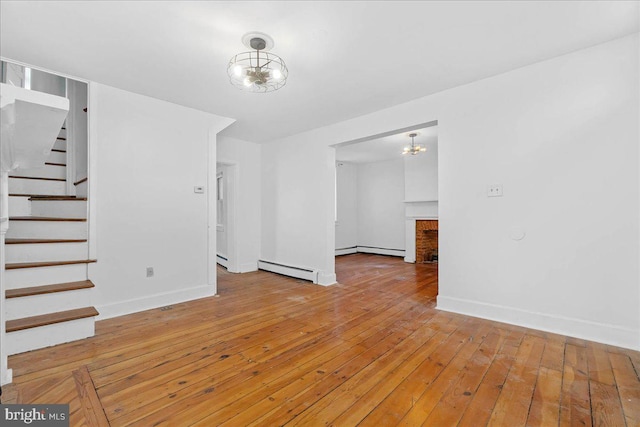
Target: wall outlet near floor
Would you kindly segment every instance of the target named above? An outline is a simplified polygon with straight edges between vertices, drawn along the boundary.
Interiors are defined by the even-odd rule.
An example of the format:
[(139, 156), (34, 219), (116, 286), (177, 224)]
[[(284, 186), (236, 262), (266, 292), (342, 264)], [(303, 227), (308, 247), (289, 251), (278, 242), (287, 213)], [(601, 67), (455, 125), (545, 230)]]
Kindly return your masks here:
[(487, 196), (490, 197), (502, 197), (503, 195), (503, 185), (501, 184), (492, 184), (494, 185), (489, 185), (487, 188)]
[(146, 270), (146, 277), (153, 277), (154, 275), (154, 271), (153, 267), (147, 267)]

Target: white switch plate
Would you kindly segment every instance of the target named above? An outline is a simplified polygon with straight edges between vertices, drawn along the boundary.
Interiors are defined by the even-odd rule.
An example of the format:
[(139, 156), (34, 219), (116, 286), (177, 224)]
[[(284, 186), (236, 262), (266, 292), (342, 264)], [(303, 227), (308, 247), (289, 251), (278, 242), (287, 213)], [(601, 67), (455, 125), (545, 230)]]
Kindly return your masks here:
[(200, 194), (204, 193), (204, 187), (202, 186), (194, 186), (194, 193), (196, 193)]
[(488, 186), (487, 196), (490, 197), (502, 197), (503, 195), (503, 185), (501, 184), (494, 184)]

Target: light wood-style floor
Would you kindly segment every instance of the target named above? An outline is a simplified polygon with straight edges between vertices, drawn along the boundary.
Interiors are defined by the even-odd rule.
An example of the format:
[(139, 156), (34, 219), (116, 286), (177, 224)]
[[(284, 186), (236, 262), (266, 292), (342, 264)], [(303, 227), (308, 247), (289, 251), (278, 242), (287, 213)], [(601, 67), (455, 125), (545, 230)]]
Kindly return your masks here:
[(340, 285), (324, 287), (265, 272), (234, 275), (219, 271), (219, 296), (98, 322), (94, 338), (10, 357), (9, 364), (14, 369), (15, 383), (4, 390), (4, 403), (70, 403), (72, 426), (94, 425), (181, 426), (277, 426), (281, 425), (388, 426), (520, 426), (583, 425), (640, 426), (640, 353), (634, 351), (435, 310), (437, 266), (407, 264), (398, 258), (359, 254), (340, 257), (335, 261)]

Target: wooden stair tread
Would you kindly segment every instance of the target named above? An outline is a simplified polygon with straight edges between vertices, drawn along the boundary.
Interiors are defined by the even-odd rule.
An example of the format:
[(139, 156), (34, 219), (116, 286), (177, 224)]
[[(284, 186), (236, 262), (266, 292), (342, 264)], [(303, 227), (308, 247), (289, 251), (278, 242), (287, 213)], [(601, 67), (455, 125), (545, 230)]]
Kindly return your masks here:
[(6, 322), (6, 333), (12, 332), (48, 325), (74, 320), (76, 320), (99, 315), (98, 311), (93, 307), (86, 307), (82, 308), (64, 311), (42, 315), (12, 320)]
[(67, 165), (63, 163), (49, 162), (45, 162), (45, 165), (56, 166), (61, 166), (66, 167)]
[(8, 238), (5, 240), (5, 244), (37, 244), (60, 243), (82, 243), (87, 242), (87, 239), (44, 239), (30, 238), (32, 239), (26, 238)]
[(88, 177), (84, 177), (86, 178), (83, 178), (75, 182), (74, 181), (74, 185), (78, 185), (87, 181), (88, 181)]
[(65, 182), (66, 182), (66, 179), (62, 178), (54, 178), (36, 177), (18, 176), (10, 175), (9, 178), (18, 179), (40, 180), (48, 181)]
[(68, 201), (86, 201), (87, 199), (86, 197), (66, 196), (46, 196), (38, 195), (36, 196), (31, 196), (30, 198), (31, 200), (46, 201), (61, 201), (59, 200)]
[(44, 195), (32, 194), (14, 193), (10, 193), (9, 196), (12, 197), (20, 197), (41, 198), (55, 198), (60, 199), (73, 198), (73, 199), (77, 198), (76, 196), (62, 195)]
[(63, 283), (15, 289), (10, 289), (5, 291), (6, 298), (13, 298), (38, 295), (61, 292), (84, 289), (93, 288), (95, 285), (89, 280), (80, 281)]
[(94, 259), (84, 259), (82, 260), (76, 260), (54, 261), (26, 262), (20, 263), (8, 263), (4, 266), (6, 270), (43, 267), (54, 266), (95, 263), (98, 260)]
[(66, 152), (66, 150), (54, 149), (50, 150), (53, 152), (67, 153)]
[(85, 218), (73, 218), (51, 217), (29, 216), (18, 216), (14, 217), (10, 217), (9, 220), (12, 221), (42, 221), (63, 222), (85, 222), (88, 220)]

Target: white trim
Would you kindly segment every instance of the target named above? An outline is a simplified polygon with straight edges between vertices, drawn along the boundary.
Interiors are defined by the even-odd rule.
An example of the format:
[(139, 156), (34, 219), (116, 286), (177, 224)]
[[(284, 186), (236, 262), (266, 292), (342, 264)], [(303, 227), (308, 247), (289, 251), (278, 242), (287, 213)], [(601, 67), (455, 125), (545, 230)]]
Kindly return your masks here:
[(353, 248), (336, 249), (335, 252), (335, 256), (340, 256), (345, 255), (354, 254), (358, 252), (357, 247), (351, 247)]
[(525, 310), (482, 302), (452, 297), (437, 296), (437, 309), (530, 328), (579, 338), (636, 350), (640, 350), (640, 343), (637, 330), (579, 319), (553, 315)]
[(102, 305), (96, 307), (100, 314), (96, 319), (98, 321), (120, 316), (180, 303), (193, 300), (209, 297), (215, 295), (215, 288), (208, 284), (193, 288), (185, 289), (139, 298), (132, 299), (111, 304)]
[(89, 80), (55, 71), (45, 68), (38, 66), (33, 65), (12, 59), (6, 57), (0, 56), (0, 61), (9, 62), (21, 66), (56, 75), (61, 77), (78, 81), (89, 84)]
[[(87, 179), (88, 177), (87, 186), (87, 207), (89, 255), (89, 259), (98, 259), (97, 240), (97, 225), (96, 216), (97, 212), (98, 186), (97, 160), (98, 127), (98, 122), (97, 118), (99, 113), (98, 108), (97, 83), (89, 83), (87, 89), (88, 104), (87, 119), (87, 139), (88, 137), (87, 145)], [(93, 267), (89, 267), (88, 272), (91, 273)]]
[(213, 294), (217, 294), (217, 255), (217, 238), (216, 234), (217, 216), (217, 206), (216, 185), (217, 181), (215, 168), (217, 155), (217, 136), (218, 130), (210, 128), (208, 133), (207, 150), (208, 161), (207, 166), (207, 186), (206, 190), (207, 204), (207, 284), (213, 288)]
[(406, 252), (404, 249), (399, 249), (377, 248), (371, 247), (357, 246), (357, 252), (361, 253), (365, 253), (394, 256), (404, 257)]
[(71, 98), (75, 99), (76, 91), (75, 85), (69, 85), (68, 80), (66, 83), (67, 98), (69, 99), (70, 109), (66, 119), (66, 162), (66, 194), (71, 195), (76, 195), (76, 186), (73, 184), (77, 181), (76, 176), (76, 134), (75, 129), (76, 121), (74, 116), (78, 106), (71, 102)]

